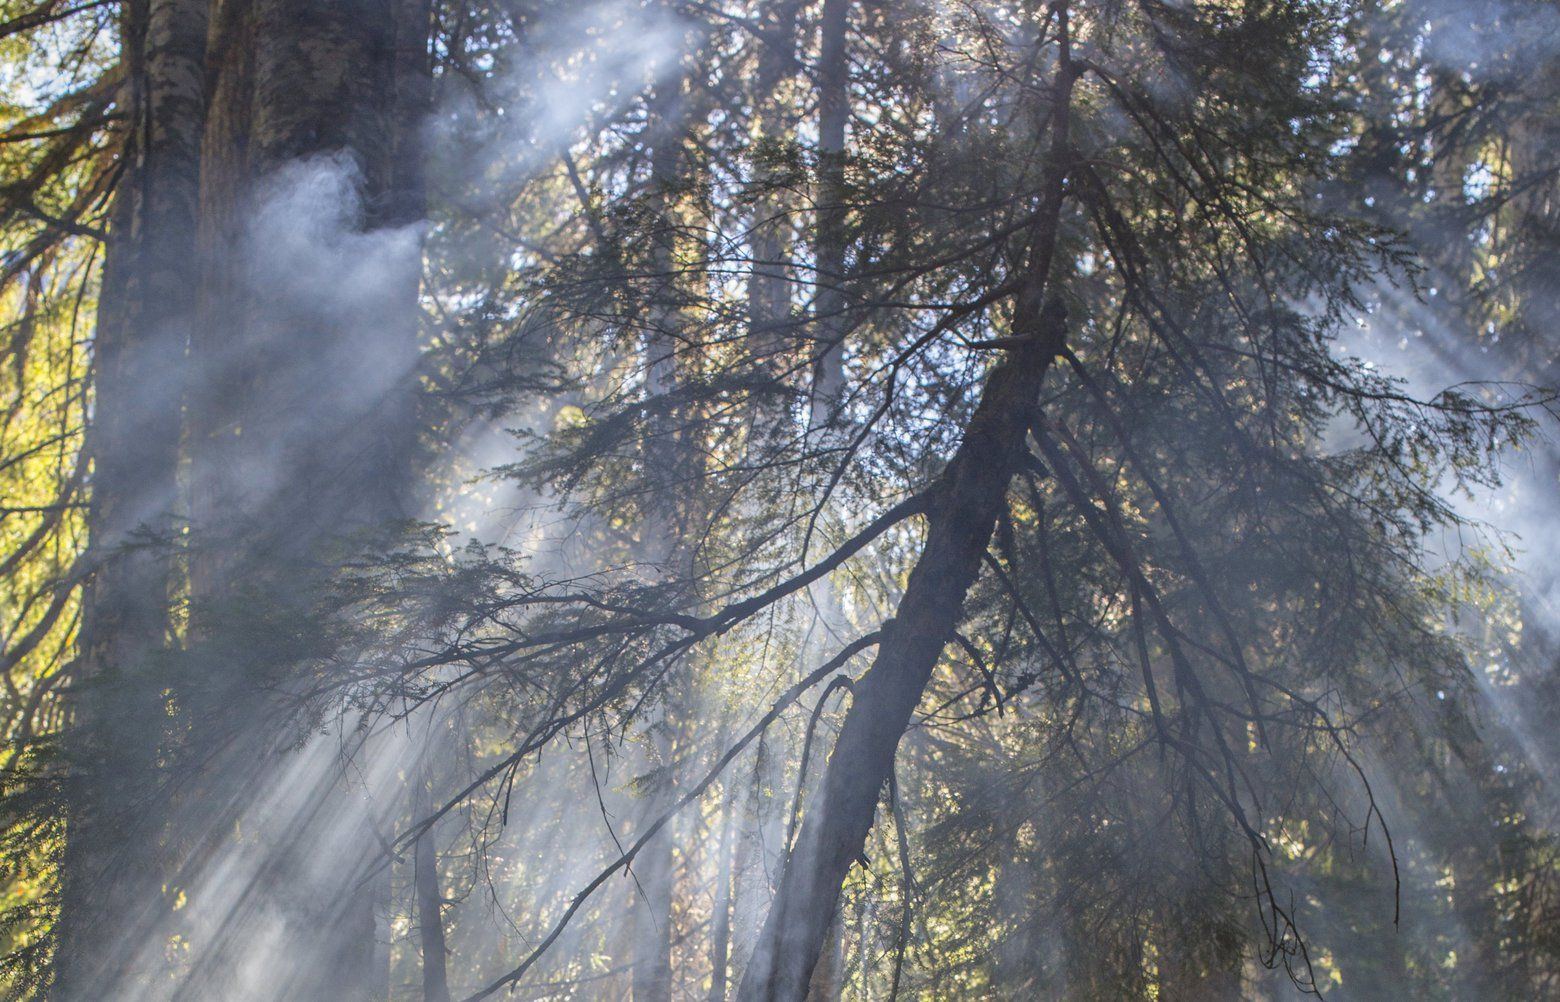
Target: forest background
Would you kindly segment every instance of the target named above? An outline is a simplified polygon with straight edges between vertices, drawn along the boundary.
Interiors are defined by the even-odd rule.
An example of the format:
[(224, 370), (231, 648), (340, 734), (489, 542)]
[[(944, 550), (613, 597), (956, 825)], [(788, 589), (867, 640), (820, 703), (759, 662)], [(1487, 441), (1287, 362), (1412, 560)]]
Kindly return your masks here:
[(1560, 573), (1560, 445), (1560, 6), (1526, 0), (0, 0), (0, 981), (8, 997), (68, 1000), (835, 999), (1533, 999), (1560, 994)]

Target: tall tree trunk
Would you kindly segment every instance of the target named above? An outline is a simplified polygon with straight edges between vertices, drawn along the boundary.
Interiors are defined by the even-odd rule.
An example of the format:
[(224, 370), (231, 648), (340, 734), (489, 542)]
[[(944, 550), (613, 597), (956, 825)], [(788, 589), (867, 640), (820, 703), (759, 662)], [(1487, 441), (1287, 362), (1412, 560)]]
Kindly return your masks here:
[[(1525, 235), (1512, 280), (1521, 319), (1519, 337), (1503, 336), (1497, 349), (1517, 355), (1508, 377), (1546, 387), (1560, 386), (1560, 256), (1553, 252), (1560, 243), (1560, 179), (1553, 174), (1554, 151), (1560, 144), (1560, 126), (1551, 115), (1535, 115), (1509, 130), (1511, 170), (1514, 182), (1532, 184), (1533, 179), (1548, 178), (1515, 201), (1514, 229)], [(1550, 560), (1545, 568), (1532, 571), (1522, 593), (1522, 650), (1538, 692), (1549, 691), (1550, 699), (1533, 699), (1532, 704), (1553, 705), (1553, 689), (1560, 681), (1560, 608), (1560, 572)], [(1533, 467), (1523, 479), (1534, 498), (1550, 498), (1560, 487), (1560, 444), (1550, 441), (1533, 444)], [(1541, 747), (1549, 762), (1560, 762), (1560, 734), (1533, 715), (1534, 730), (1547, 736)], [(1551, 67), (1547, 76), (1547, 93), (1560, 96), (1560, 68)]]
[[(419, 122), (397, 122), (427, 66), (405, 53), (427, 47), (427, 23), (397, 27), (403, 17), (426, 17), (426, 6), (401, 0), (360, 0), (322, 5), (304, 0), (218, 0), (212, 34), (215, 80), (203, 186), (203, 238), (207, 260), (204, 319), (194, 345), (201, 383), (191, 413), (193, 520), (205, 539), (195, 571), (196, 602), (225, 593), (238, 566), (309, 553), (321, 540), (403, 516), (411, 433), (406, 376), (415, 360), (416, 273), (341, 276), (381, 282), (390, 302), (340, 300), (351, 290), (314, 287), (274, 258), (298, 249), (264, 243), (288, 235), (289, 225), (339, 224), (344, 232), (304, 235), (347, 239), (334, 253), (363, 252), (350, 237), (409, 222), (421, 208), (420, 176), (402, 163)], [(329, 185), (335, 173), (343, 185), (339, 192), (320, 190), (321, 201), (361, 199), (361, 206), (345, 205), (341, 220), (286, 219), (288, 210), (334, 207), (286, 198), (311, 184)], [(341, 306), (361, 307), (371, 314), (354, 317)]]
[[(818, 290), (815, 300), (815, 338), (810, 425), (820, 429), (836, 416), (844, 391), (843, 344), (848, 328), (844, 287), (847, 245), (844, 166), (849, 109), (849, 54), (847, 45), (851, 0), (826, 0), (822, 11), (819, 77), (819, 201), (815, 237)], [(810, 978), (807, 997), (814, 1002), (835, 1002), (844, 988), (844, 917), (836, 915), (825, 931), (821, 957)], [(813, 589), (819, 613), (818, 627), (827, 641), (842, 635), (846, 615), (834, 579), (828, 578)]]
[[(426, 96), (428, 7), (424, 0), (217, 0), (210, 38), (213, 79), (202, 190), (203, 318), (191, 345), (198, 384), (191, 396), (192, 631), (210, 658), (193, 689), (192, 753), (208, 767), (197, 785), (203, 860), (233, 848), (230, 835), (250, 793), (288, 758), (259, 727), (297, 660), (296, 625), (309, 622), (312, 600), (349, 554), (369, 548), (411, 513), (407, 495), (415, 443), (414, 368), (417, 350), (418, 240), (406, 225), (420, 216), (422, 201), (415, 137)], [(265, 877), (245, 889), (241, 908), (270, 922), (291, 969), (268, 987), (269, 997), (367, 999), (387, 989), (386, 916), (389, 886), (363, 797), (323, 788), (298, 818), (251, 819), (244, 833), (249, 853), (268, 853)], [(200, 962), (185, 991), (242, 997), (233, 981), (258, 937), (230, 919), (209, 942), (192, 944)], [(324, 885), (314, 880), (325, 852), (333, 855)]]
[(779, 375), (783, 373), (786, 348), (784, 333), (791, 306), (789, 223), (783, 198), (774, 189), (777, 177), (766, 158), (777, 152), (773, 145), (790, 138), (782, 85), (796, 68), (798, 0), (767, 0), (760, 6), (757, 71), (753, 96), (758, 157), (753, 179), (761, 191), (755, 202), (751, 241), (752, 262), (747, 291), (751, 350), (762, 366)]
[(1052, 155), (1014, 309), (1013, 336), (1005, 341), (1008, 357), (990, 373), (963, 440), (928, 498), (926, 541), (871, 668), (857, 684), (821, 785), (813, 798), (737, 998), (743, 1002), (804, 999), (850, 866), (860, 855), (874, 818), (880, 791), (892, 776), (896, 749), (951, 633), (960, 621), (964, 597), (976, 578), (1013, 475), (1021, 461), (1043, 378), (1065, 342), (1065, 309), (1056, 296), (1045, 302), (1059, 231), (1069, 157), (1068, 112), (1077, 71), (1067, 56), (1064, 26), (1063, 51), (1051, 109)]
[(814, 298), (814, 319), (812, 427), (823, 427), (837, 409), (844, 386), (843, 341), (846, 331), (846, 299), (844, 291), (847, 210), (844, 174), (846, 130), (849, 116), (849, 62), (847, 38), (851, 0), (825, 0), (821, 20), (820, 64), (818, 69), (819, 133), (819, 185), (815, 243), (817, 293)]
[(1022, 451), (1043, 378), (1061, 344), (1064, 314), (1056, 304), (1028, 322), (1035, 326), (991, 375), (964, 439), (934, 491), (924, 547), (871, 670), (858, 683), (820, 789), (814, 797), (738, 998), (746, 1001), (803, 999), (837, 905), (839, 892), (852, 861), (860, 855), (876, 809), (879, 792), (891, 774), (896, 748), (946, 641), (959, 620), (964, 596), (974, 581)]
[(449, 1002), (449, 975), (445, 968), (449, 950), (445, 945), (445, 917), (443, 913), (444, 898), (438, 882), (438, 855), (435, 851), (433, 833), (427, 833), (417, 840), (417, 925), (418, 941), (423, 949), (423, 1002)]
[(117, 189), (94, 343), (94, 402), (87, 447), (92, 463), (88, 566), (94, 571), (85, 586), (71, 738), (77, 772), (72, 784), (53, 998), (64, 1000), (104, 998), (130, 974), (126, 969), (162, 910), (159, 812), (145, 806), (159, 795), (158, 753), (166, 734), (158, 656), (168, 642), (174, 581), (170, 558), (180, 437), (181, 378), (192, 316), (206, 14), (203, 0), (131, 0), (120, 11), (128, 119), (123, 175)]
[[(434, 832), (431, 827), (417, 839), (414, 849), (414, 878), (418, 930), (422, 964), (423, 1002), (451, 1002), (447, 974), (447, 947), (443, 914), (443, 900)], [(426, 764), (418, 786), (418, 805), (414, 811), (414, 820), (432, 816), (437, 799), (433, 790), (433, 775), (430, 761)]]
[[(655, 230), (650, 239), (648, 272), (656, 284), (649, 294), (649, 329), (643, 345), (647, 392), (663, 399), (677, 395), (694, 360), (679, 352), (685, 320), (679, 278), (682, 236), (678, 217), (686, 135), (691, 118), (687, 63), (656, 86), (650, 106), (650, 197)], [(641, 551), (651, 573), (677, 593), (668, 597), (673, 603), (692, 600), (698, 577), (693, 527), (698, 514), (698, 462), (693, 417), (685, 405), (664, 410), (646, 424), (643, 452), (649, 493)], [(668, 825), (640, 852), (634, 870), (642, 896), (636, 927), (632, 982), (634, 1002), (669, 1002), (672, 989), (671, 954), (675, 874), (675, 825)], [(679, 752), (677, 727), (686, 698), (681, 679), (673, 678), (653, 705), (647, 729), (651, 774), (642, 816), (647, 825), (672, 808), (676, 790), (674, 763)]]
[[(664, 831), (641, 852), (634, 872), (641, 894), (637, 914), (632, 982), (632, 1002), (670, 1002), (672, 980), (671, 954), (674, 893), (674, 840), (670, 832)], [(648, 823), (669, 799), (662, 790), (665, 780), (657, 780), (650, 797), (646, 817)]]
[[(735, 791), (728, 786), (723, 792), (720, 819), (720, 829), (717, 847), (716, 880), (713, 902), (711, 945), (711, 981), (707, 1002), (724, 1002), (728, 986), (730, 955), (733, 876), (733, 831), (735, 823)], [(723, 729), (722, 747), (725, 742)]]

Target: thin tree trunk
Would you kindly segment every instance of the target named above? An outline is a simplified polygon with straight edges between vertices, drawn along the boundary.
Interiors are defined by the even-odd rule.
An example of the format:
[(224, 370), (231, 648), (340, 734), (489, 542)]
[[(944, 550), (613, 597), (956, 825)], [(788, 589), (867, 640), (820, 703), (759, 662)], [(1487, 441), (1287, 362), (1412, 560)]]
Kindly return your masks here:
[(1048, 308), (1044, 328), (1021, 345), (993, 372), (964, 440), (936, 489), (936, 503), (929, 513), (926, 543), (872, 668), (857, 685), (822, 784), (810, 806), (753, 959), (737, 996), (745, 1002), (803, 999), (850, 865), (860, 854), (872, 824), (880, 790), (891, 773), (895, 751), (949, 635), (958, 622), (966, 592), (973, 583), (1022, 449), (1042, 380), (1062, 340), (1062, 313)]
[(874, 819), (879, 794), (892, 775), (896, 750), (949, 636), (960, 621), (965, 594), (975, 581), (1011, 480), (1024, 453), (1027, 428), (1032, 423), (1042, 380), (1065, 341), (1065, 310), (1058, 298), (1045, 302), (1058, 237), (1068, 159), (1067, 115), (1077, 71), (1067, 56), (1065, 30), (1052, 110), (1052, 156), (1014, 310), (1013, 336), (1005, 341), (1008, 357), (991, 372), (962, 442), (932, 492), (927, 514), (926, 541), (892, 621), (886, 625), (875, 663), (856, 686), (822, 783), (813, 798), (737, 998), (743, 1002), (803, 999), (823, 946), (848, 869), (860, 855)]
[(193, 289), (206, 12), (201, 0), (136, 0), (122, 7), (121, 28), (127, 72), (128, 135), (114, 211), (94, 345), (94, 403), (86, 450), (93, 460), (87, 565), (95, 570), (85, 586), (71, 741), (76, 773), (72, 784), (53, 998), (64, 1000), (105, 998), (129, 975), (127, 969), (161, 912), (161, 814), (147, 806), (159, 796), (158, 754), (167, 730), (157, 658), (169, 640), (174, 579), (171, 563), (185, 347), (194, 311)]
[[(836, 415), (844, 393), (843, 343), (848, 329), (844, 289), (847, 215), (844, 171), (849, 105), (849, 59), (847, 37), (852, 0), (825, 0), (822, 13), (819, 77), (819, 204), (815, 240), (818, 292), (815, 298), (815, 339), (810, 425), (821, 429)], [(836, 915), (825, 931), (820, 959), (810, 979), (806, 996), (813, 1002), (834, 1002), (842, 996), (844, 976), (844, 917)], [(818, 600), (819, 624), (826, 639), (843, 633), (845, 614), (833, 578), (822, 581), (813, 591)]]
[[(665, 399), (678, 393), (692, 360), (679, 355), (683, 317), (677, 278), (680, 240), (678, 193), (684, 162), (684, 140), (691, 117), (686, 67), (658, 85), (651, 103), (650, 193), (657, 230), (651, 237), (649, 270), (658, 284), (649, 294), (650, 330), (643, 344), (648, 392)], [(646, 475), (650, 481), (642, 553), (651, 570), (674, 589), (693, 589), (697, 570), (692, 528), (697, 516), (698, 459), (691, 437), (696, 433), (686, 408), (675, 407), (649, 422), (643, 445)], [(642, 894), (635, 937), (632, 985), (634, 1002), (669, 1002), (672, 989), (671, 953), (675, 874), (675, 826), (667, 825), (640, 853), (633, 871)], [(644, 823), (649, 823), (670, 809), (675, 797), (674, 763), (678, 753), (676, 730), (684, 695), (680, 680), (673, 679), (652, 711), (647, 729), (652, 772), (644, 807)]]
[[(419, 939), (421, 949), (423, 996), (424, 1002), (450, 1002), (447, 972), (447, 947), (443, 917), (443, 900), (434, 835), (431, 827), (416, 841), (414, 851), (414, 878)], [(437, 798), (433, 795), (431, 769), (425, 767), (418, 791), (419, 806), (414, 812), (416, 819), (431, 816)]]
[(814, 428), (824, 427), (836, 411), (844, 388), (843, 341), (847, 329), (845, 290), (846, 218), (844, 170), (846, 131), (849, 114), (849, 62), (847, 38), (851, 0), (825, 0), (822, 13), (819, 78), (819, 186), (815, 244), (817, 292), (814, 298), (813, 390), (811, 423)]
[[(785, 203), (773, 189), (775, 172), (761, 159), (766, 154), (760, 144), (760, 160), (755, 169), (755, 182), (762, 190), (755, 203), (751, 242), (752, 262), (747, 291), (751, 350), (764, 366), (779, 374), (784, 368), (785, 343), (784, 332), (791, 304), (788, 222)], [(795, 69), (798, 7), (796, 0), (767, 0), (760, 7), (759, 50), (753, 100), (757, 108), (755, 124), (759, 142), (778, 143), (789, 136), (781, 85)]]
[[(723, 792), (719, 836), (717, 848), (717, 872), (713, 906), (711, 948), (711, 984), (707, 1002), (724, 1002), (728, 986), (730, 953), (733, 869), (732, 858), (734, 850), (732, 837), (735, 821), (734, 792), (728, 788)], [(722, 747), (725, 744), (723, 727)]]
[(860, 1002), (872, 1002), (873, 997), (870, 965), (866, 962), (870, 952), (868, 936), (869, 928), (867, 919), (868, 899), (866, 895), (858, 895), (857, 900), (856, 922), (858, 946), (858, 969), (860, 980), (860, 992), (858, 996)]
[[(632, 987), (634, 1002), (670, 1002), (672, 980), (671, 955), (675, 868), (673, 827), (669, 825), (640, 852), (634, 871), (635, 882), (640, 891), (635, 929)], [(671, 773), (675, 750), (666, 730), (671, 726), (663, 711), (652, 725), (653, 765), (655, 772), (650, 782), (644, 810), (644, 823), (648, 824), (665, 811), (674, 798)]]

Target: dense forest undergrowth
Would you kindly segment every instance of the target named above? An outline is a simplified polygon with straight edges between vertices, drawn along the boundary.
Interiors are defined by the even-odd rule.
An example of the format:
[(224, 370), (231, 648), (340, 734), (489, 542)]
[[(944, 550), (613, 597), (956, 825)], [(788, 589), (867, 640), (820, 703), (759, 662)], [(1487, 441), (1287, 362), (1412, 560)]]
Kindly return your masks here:
[(1525, 1000), (1560, 996), (1560, 439), (1560, 7), (1537, 0), (0, 0), (0, 992), (18, 999), (228, 1002), (488, 999), (766, 1000)]

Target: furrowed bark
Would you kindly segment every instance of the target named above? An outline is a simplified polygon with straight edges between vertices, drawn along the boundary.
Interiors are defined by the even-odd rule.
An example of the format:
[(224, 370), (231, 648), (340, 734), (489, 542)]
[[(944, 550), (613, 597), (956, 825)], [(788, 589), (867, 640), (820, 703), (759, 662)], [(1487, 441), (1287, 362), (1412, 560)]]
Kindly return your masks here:
[[(192, 635), (212, 656), (191, 679), (191, 755), (205, 770), (193, 785), (194, 847), (187, 853), (191, 895), (200, 894), (200, 869), (233, 848), (231, 834), (253, 791), (287, 761), (255, 723), (266, 718), (303, 653), (293, 647), (295, 624), (309, 621), (311, 598), (353, 553), (371, 550), (411, 514), (408, 493), (415, 446), (418, 263), (415, 236), (400, 230), (423, 214), (416, 136), (427, 95), (429, 13), (425, 0), (216, 0), (209, 43), (214, 68), (201, 195), (202, 317), (190, 353), (198, 379), (189, 407)], [(242, 921), (269, 922), (291, 960), (266, 989), (269, 998), (367, 999), (387, 990), (388, 869), (375, 866), (378, 849), (365, 800), (339, 790), (339, 803), (294, 819), (250, 819), (243, 838), (265, 846), (267, 876), (249, 886), (228, 920), (191, 947), (196, 961), (181, 990), (189, 997), (249, 998), (256, 989), (234, 981), (257, 936)], [(351, 838), (330, 835), (339, 864), (324, 885), (307, 876), (324, 831), (341, 831), (345, 810), (360, 822)], [(337, 281), (323, 281), (292, 256), (318, 255), (314, 269), (344, 268)], [(357, 271), (345, 270), (357, 254), (371, 259)]]
[(92, 463), (88, 566), (95, 569), (84, 588), (80, 654), (73, 682), (72, 779), (53, 998), (64, 1000), (102, 998), (125, 978), (136, 946), (161, 913), (161, 823), (147, 805), (157, 793), (159, 748), (167, 734), (157, 657), (169, 640), (174, 579), (170, 550), (176, 501), (184, 354), (192, 319), (206, 15), (202, 0), (136, 0), (121, 9), (129, 130), (114, 211), (94, 345), (94, 403), (87, 447)]
[[(420, 5), (403, 0), (360, 0), (325, 5), (299, 0), (219, 0), (211, 35), (213, 63), (222, 68), (214, 83), (202, 189), (202, 243), (209, 270), (204, 277), (202, 322), (193, 346), (200, 382), (191, 407), (192, 520), (201, 537), (193, 570), (196, 599), (225, 592), (238, 565), (307, 552), (325, 537), (402, 516), (410, 447), (409, 393), (395, 385), (377, 403), (352, 399), (355, 352), (377, 353), (389, 368), (410, 367), (415, 359), (416, 273), (404, 275), (372, 344), (324, 302), (277, 304), (257, 260), (276, 249), (257, 244), (256, 216), (288, 183), (306, 184), (281, 172), (335, 157), (362, 199), (361, 218), (345, 224), (364, 233), (412, 221), (421, 210), (420, 174), (400, 160), (417, 152), (407, 140), (420, 123), (396, 121), (418, 98), (427, 58), (419, 63), (407, 53), (426, 44), (426, 8), (420, 25), (398, 27), (404, 19), (418, 20)], [(334, 371), (331, 361), (345, 362), (348, 372)]]

